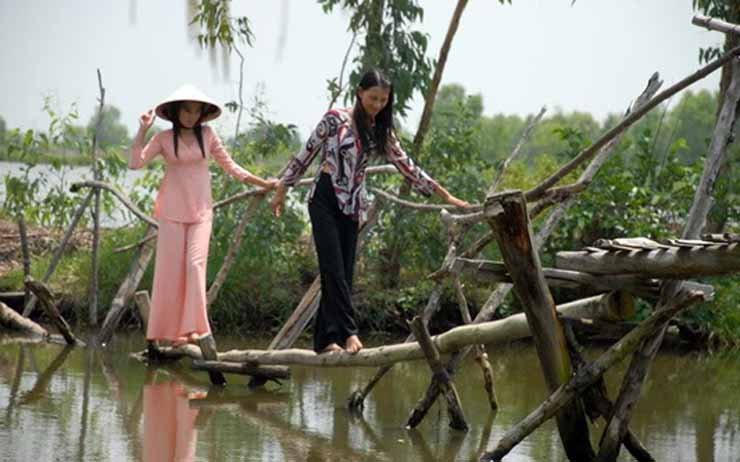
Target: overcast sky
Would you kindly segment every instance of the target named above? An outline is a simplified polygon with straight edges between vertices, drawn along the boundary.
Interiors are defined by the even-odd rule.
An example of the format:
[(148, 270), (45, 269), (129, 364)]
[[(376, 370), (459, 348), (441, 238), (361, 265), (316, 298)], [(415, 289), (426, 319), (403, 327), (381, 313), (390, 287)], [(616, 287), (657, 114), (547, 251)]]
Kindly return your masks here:
[[(546, 104), (550, 111), (588, 111), (601, 120), (609, 112), (622, 112), (654, 71), (659, 71), (668, 86), (697, 69), (699, 48), (722, 43), (721, 34), (691, 26), (692, 0), (578, 0), (571, 7), (571, 0), (513, 0), (513, 5), (501, 5), (495, 0), (469, 0), (444, 71), (443, 83), (460, 83), (471, 93), (482, 93), (486, 114), (530, 114)], [(182, 83), (192, 82), (221, 103), (237, 99), (238, 59), (234, 54), (229, 76), (225, 76), (219, 65), (214, 67), (188, 36), (186, 0), (0, 0), (0, 41), (2, 49), (0, 114), (9, 127), (45, 129), (49, 120), (42, 110), (44, 95), (55, 96), (58, 109), (67, 111), (72, 103), (77, 103), (82, 121), (86, 123), (96, 106), (97, 86), (96, 68), (101, 68), (107, 102), (119, 107), (132, 135), (139, 113), (157, 103)], [(232, 15), (249, 17), (256, 37), (254, 48), (246, 49), (245, 101), (250, 101), (260, 88), (275, 121), (296, 124), (305, 138), (327, 107), (326, 79), (336, 76), (351, 36), (347, 31), (347, 14), (338, 11), (326, 16), (315, 0), (233, 0)], [(421, 0), (425, 21), (415, 27), (430, 35), (429, 55), (436, 58), (456, 2), (452, 0)], [(417, 95), (405, 124), (415, 129), (422, 107), (422, 99)], [(716, 90), (720, 77), (717, 73), (689, 88)], [(233, 130), (233, 118), (226, 116), (215, 125), (229, 136)]]

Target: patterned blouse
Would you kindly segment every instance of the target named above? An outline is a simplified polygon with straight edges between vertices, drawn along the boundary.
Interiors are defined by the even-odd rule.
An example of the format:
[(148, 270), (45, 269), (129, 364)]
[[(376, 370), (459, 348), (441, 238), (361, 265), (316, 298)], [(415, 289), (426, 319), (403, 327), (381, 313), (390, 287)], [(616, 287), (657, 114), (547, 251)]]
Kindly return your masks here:
[[(287, 186), (292, 186), (300, 179), (317, 155), (321, 151), (321, 165), (328, 165), (332, 182), (339, 206), (343, 213), (357, 220), (364, 220), (368, 207), (365, 185), (366, 170), (373, 145), (363, 150), (360, 137), (353, 128), (351, 109), (338, 109), (327, 112), (314, 130), (303, 148), (289, 163), (282, 179)], [(439, 188), (439, 184), (414, 163), (403, 150), (394, 134), (389, 138), (389, 145), (386, 151), (386, 157), (412, 185), (421, 194), (428, 196)], [(319, 170), (309, 194), (309, 202), (313, 196), (322, 168)]]

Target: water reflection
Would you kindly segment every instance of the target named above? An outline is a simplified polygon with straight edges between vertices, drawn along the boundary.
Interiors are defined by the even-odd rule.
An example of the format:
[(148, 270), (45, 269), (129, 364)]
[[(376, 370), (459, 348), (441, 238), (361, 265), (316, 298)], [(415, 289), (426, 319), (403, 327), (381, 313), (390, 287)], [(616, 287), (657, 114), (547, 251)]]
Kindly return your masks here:
[(147, 381), (143, 387), (143, 418), (144, 422), (143, 443), (143, 461), (148, 462), (186, 462), (194, 460), (196, 447), (197, 433), (195, 425), (200, 410), (189, 406), (190, 399), (201, 399), (208, 395), (203, 391), (190, 391), (181, 383), (171, 378), (157, 381), (157, 375), (155, 371), (150, 373)]
[[(492, 449), (505, 432), (537, 406), (547, 393), (534, 349), (523, 345), (489, 350), (501, 409), (492, 415), (479, 371), (471, 360), (454, 377), (471, 430), (466, 433), (451, 431), (444, 401), (435, 405), (420, 426), (413, 432), (402, 428), (409, 413), (429, 384), (428, 367), (422, 362), (401, 364), (393, 368), (367, 398), (365, 410), (360, 417), (348, 413), (344, 403), (353, 390), (364, 385), (375, 373), (375, 369), (331, 369), (293, 368), (292, 380), (255, 391), (246, 387), (247, 379), (233, 375), (227, 388), (210, 388), (206, 374), (192, 370), (186, 361), (163, 367), (149, 368), (127, 355), (144, 342), (139, 338), (118, 350), (64, 349), (56, 345), (29, 345), (0, 342), (0, 460), (140, 461), (159, 460), (231, 461), (306, 461), (346, 460), (431, 461), (437, 462), (476, 460), (483, 451)], [(707, 462), (736, 460), (740, 449), (740, 369), (736, 368), (738, 355), (710, 356), (662, 352), (657, 358), (629, 426), (657, 459)], [(527, 438), (506, 458), (507, 462), (566, 461), (555, 425), (550, 421)], [(627, 362), (608, 374), (606, 380), (612, 400), (619, 388)], [(597, 444), (603, 423), (591, 432)], [(618, 460), (632, 460), (624, 450)], [(591, 360), (601, 351), (589, 350)]]

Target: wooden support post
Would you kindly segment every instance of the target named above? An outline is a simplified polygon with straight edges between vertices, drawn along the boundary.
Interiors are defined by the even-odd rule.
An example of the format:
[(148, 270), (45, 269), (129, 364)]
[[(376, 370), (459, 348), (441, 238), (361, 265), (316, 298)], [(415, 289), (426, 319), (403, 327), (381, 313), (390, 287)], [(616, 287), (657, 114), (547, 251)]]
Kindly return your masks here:
[(499, 461), (519, 443), (543, 423), (572, 401), (587, 388), (591, 386), (609, 369), (637, 349), (644, 341), (659, 331), (663, 323), (667, 322), (680, 312), (703, 298), (701, 293), (697, 292), (683, 293), (677, 302), (663, 310), (655, 312), (619, 341), (613, 345), (597, 359), (577, 372), (566, 384), (562, 385), (526, 417), (508, 431), (499, 441), (495, 449), (482, 455), (480, 461)]
[[(204, 335), (197, 341), (201, 350), (203, 358), (209, 361), (218, 361), (218, 355), (215, 340), (212, 334)], [(226, 384), (226, 379), (221, 371), (209, 369), (208, 372), (210, 380), (212, 384), (222, 386)]]
[[(592, 421), (600, 417), (607, 420), (613, 411), (613, 403), (608, 399), (606, 385), (603, 376), (598, 378), (594, 384), (584, 390), (582, 397), (588, 413)], [(622, 443), (636, 461), (640, 462), (654, 462), (655, 460), (634, 433), (628, 429)], [(582, 349), (573, 331), (572, 325), (566, 321), (564, 325), (564, 328), (569, 347), (570, 358), (578, 371), (587, 365), (583, 355)]]
[[(487, 353), (484, 345), (474, 345), (475, 355), (475, 360), (481, 369), (483, 376), (485, 389), (489, 398), (489, 403), (491, 410), (497, 410), (499, 407), (494, 384), (493, 371), (489, 362)], [(472, 320), (466, 298), (463, 291), (463, 287), (458, 273), (455, 278), (454, 282), (458, 303), (463, 321), (467, 325), (472, 324)]]
[(447, 403), (448, 412), (450, 417), (450, 427), (454, 429), (468, 431), (468, 426), (462, 408), (457, 391), (449, 375), (442, 365), (439, 352), (432, 341), (426, 326), (422, 319), (417, 315), (409, 325), (423, 351), (431, 370), (440, 383)]
[(145, 334), (147, 330), (150, 311), (150, 299), (148, 291), (142, 290), (143, 291), (138, 291), (134, 294), (134, 298), (142, 323), (142, 329)]
[[(532, 235), (526, 207), (526, 199), (521, 191), (512, 191), (489, 196), (486, 200), (485, 214), (496, 237), (502, 255), (513, 282), (515, 292), (520, 300), (533, 336), (535, 345), (547, 384), (551, 392), (567, 382), (573, 372), (568, 355), (567, 345), (562, 327), (557, 318), (554, 302), (546, 284)], [(593, 460), (594, 454), (589, 438), (589, 431), (582, 404), (578, 399), (559, 410), (557, 417), (558, 428), (565, 451), (570, 460), (586, 461)]]
[(44, 284), (29, 278), (25, 282), (26, 286), (34, 293), (40, 302), (43, 308), (55, 326), (61, 333), (68, 345), (73, 346), (77, 345), (81, 346), (85, 346), (84, 342), (76, 338), (72, 332), (66, 320), (62, 317), (57, 308), (52, 295), (48, 288)]
[[(155, 242), (152, 240), (146, 240), (139, 248), (132, 262), (127, 275), (120, 285), (102, 325), (97, 337), (97, 342), (104, 345), (109, 342), (124, 313), (129, 301), (136, 290), (153, 256), (155, 249)], [(155, 235), (157, 232), (156, 228), (150, 226), (147, 230), (146, 237)]]

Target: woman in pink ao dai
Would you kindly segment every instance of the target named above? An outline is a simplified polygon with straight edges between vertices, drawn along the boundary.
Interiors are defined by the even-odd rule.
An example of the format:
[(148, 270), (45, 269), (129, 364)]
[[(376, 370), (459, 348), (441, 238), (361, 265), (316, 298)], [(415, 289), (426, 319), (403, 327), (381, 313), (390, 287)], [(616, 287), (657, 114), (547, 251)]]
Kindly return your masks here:
[[(130, 169), (140, 169), (157, 156), (161, 156), (167, 166), (154, 206), (154, 217), (159, 221), (151, 309), (146, 336), (149, 341), (166, 340), (176, 345), (196, 341), (202, 336), (211, 332), (207, 314), (206, 289), (206, 268), (212, 224), (212, 203), (210, 175), (207, 162), (211, 157), (229, 174), (237, 180), (271, 190), (278, 180), (265, 179), (252, 174), (235, 163), (212, 128), (203, 124), (221, 115), (221, 107), (192, 85), (184, 85), (155, 108), (140, 115), (140, 127), (133, 143), (129, 164)], [(172, 129), (155, 134), (145, 145), (146, 132), (152, 125), (156, 116), (172, 122)]]

